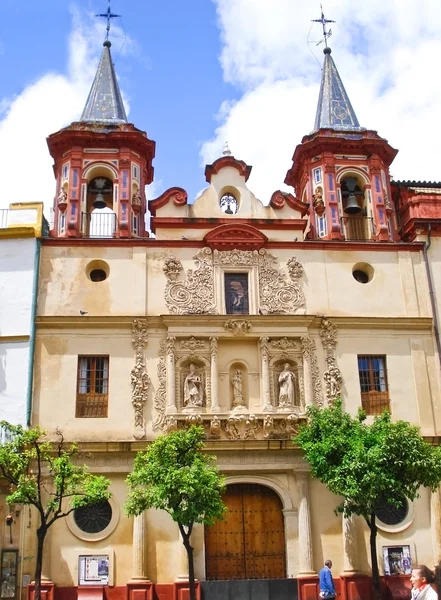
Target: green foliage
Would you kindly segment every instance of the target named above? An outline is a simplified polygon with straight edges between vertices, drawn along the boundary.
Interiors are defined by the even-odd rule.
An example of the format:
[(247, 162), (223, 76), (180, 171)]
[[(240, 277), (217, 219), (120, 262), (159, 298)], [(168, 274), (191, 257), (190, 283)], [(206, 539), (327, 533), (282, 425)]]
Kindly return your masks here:
[(125, 507), (128, 515), (137, 515), (149, 508), (163, 509), (169, 513), (176, 523), (191, 529), (194, 523), (212, 524), (221, 518), (226, 510), (221, 497), (225, 490), (224, 480), (214, 465), (214, 458), (202, 452), (204, 446), (203, 437), (204, 433), (202, 428), (193, 426), (185, 431), (179, 431), (158, 437), (146, 451), (138, 453), (135, 459), (133, 472), (126, 478), (130, 491)]
[(11, 492), (7, 498), (7, 503), (17, 503), (34, 506), (40, 514), (40, 526), (46, 529), (56, 520), (66, 516), (76, 508), (97, 503), (110, 497), (108, 490), (109, 483), (108, 479), (88, 473), (86, 467), (74, 464), (74, 459), (78, 454), (78, 449), (74, 444), (66, 446), (61, 432), (57, 432), (57, 440), (54, 444), (46, 438), (46, 432), (37, 427), (27, 430), (19, 425), (15, 426), (3, 421), (0, 425), (6, 433), (7, 442), (0, 446), (0, 475), (9, 482)]
[(312, 475), (322, 481), (330, 491), (343, 498), (335, 510), (348, 516), (353, 513), (362, 516), (369, 522), (372, 514), (386, 502), (399, 506), (404, 496), (413, 501), (418, 495), (418, 490), (422, 486), (435, 490), (441, 482), (441, 449), (425, 442), (421, 436), (418, 428), (404, 421), (392, 422), (390, 414), (386, 412), (376, 418), (372, 424), (366, 424), (366, 416), (361, 410), (355, 418), (343, 411), (341, 400), (322, 410), (311, 406), (308, 411), (309, 421), (293, 440), (304, 451), (306, 459), (310, 464)]

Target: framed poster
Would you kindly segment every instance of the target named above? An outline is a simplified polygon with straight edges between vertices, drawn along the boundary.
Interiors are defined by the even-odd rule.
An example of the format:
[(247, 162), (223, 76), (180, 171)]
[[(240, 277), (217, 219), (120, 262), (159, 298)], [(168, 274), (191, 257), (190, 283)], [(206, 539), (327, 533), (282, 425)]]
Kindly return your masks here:
[(105, 586), (109, 584), (109, 555), (79, 555), (79, 566), (78, 585), (94, 585)]
[(410, 549), (410, 545), (405, 545), (401, 546), (383, 546), (383, 555), (384, 575), (410, 575), (412, 572), (412, 563)]
[(17, 573), (18, 553), (18, 549), (13, 549), (9, 550), (2, 550), (1, 557), (1, 600), (6, 599), (15, 599), (17, 590)]

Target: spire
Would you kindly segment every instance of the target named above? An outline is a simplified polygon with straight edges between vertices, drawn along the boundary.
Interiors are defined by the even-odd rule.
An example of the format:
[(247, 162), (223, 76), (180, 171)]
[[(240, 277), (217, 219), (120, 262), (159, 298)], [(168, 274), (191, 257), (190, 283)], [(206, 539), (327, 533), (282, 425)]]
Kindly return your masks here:
[(99, 65), (90, 92), (80, 119), (83, 122), (91, 122), (118, 123), (127, 122), (127, 117), (125, 111), (110, 52), (111, 43), (107, 38), (103, 44), (103, 49)]
[(226, 140), (222, 154), (224, 156), (231, 156), (232, 154), (230, 149), (228, 145), (228, 143)]
[(345, 131), (358, 131), (362, 129), (360, 126), (334, 62), (331, 56), (331, 48), (325, 46), (324, 51), (325, 57), (319, 98), (316, 115), (314, 130), (315, 131), (321, 128), (330, 128)]

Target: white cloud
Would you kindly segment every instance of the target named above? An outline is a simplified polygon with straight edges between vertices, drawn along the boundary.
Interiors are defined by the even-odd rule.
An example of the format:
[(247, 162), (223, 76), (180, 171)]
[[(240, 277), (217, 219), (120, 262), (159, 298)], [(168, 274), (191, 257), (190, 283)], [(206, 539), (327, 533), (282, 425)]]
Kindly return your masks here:
[[(235, 103), (224, 102), (219, 111), (220, 123), (212, 140), (205, 143), (201, 152), (203, 163), (210, 162), (220, 155), (226, 138), (234, 155), (254, 166), (248, 185), (266, 203), (272, 192), (283, 187), (283, 181), (296, 145), (313, 127), (320, 82), (320, 69), (306, 42), (311, 18), (319, 18), (312, 5), (299, 0), (215, 0), (224, 45), (220, 59), (226, 81), (233, 83), (243, 90), (243, 96)], [(441, 51), (441, 24), (437, 16), (439, 9), (439, 0), (371, 0), (354, 4), (351, 0), (329, 0), (326, 6), (327, 16), (336, 20), (330, 41), (334, 59), (361, 125), (376, 130), (400, 151), (391, 168), (392, 175), (397, 179), (441, 180), (439, 162), (438, 139), (441, 135), (441, 122), (438, 116), (441, 93), (441, 79), (435, 76), (438, 57)], [(321, 26), (314, 24), (309, 40), (320, 40)], [(322, 46), (310, 45), (322, 64)]]
[[(80, 13), (74, 8), (72, 12), (73, 29), (69, 37), (69, 60), (66, 74), (49, 72), (34, 82), (29, 84), (19, 95), (11, 98), (0, 98), (0, 162), (3, 174), (0, 195), (0, 208), (7, 208), (10, 202), (42, 201), (45, 205), (45, 212), (48, 217), (55, 193), (55, 182), (52, 169), (52, 161), (46, 143), (46, 137), (79, 118), (85, 102), (98, 63), (103, 35), (103, 25), (95, 22), (91, 25), (84, 24), (91, 21), (90, 17), (83, 21)], [(126, 46), (126, 52), (130, 47), (130, 39)], [(118, 32), (118, 28), (113, 27), (113, 31)]]

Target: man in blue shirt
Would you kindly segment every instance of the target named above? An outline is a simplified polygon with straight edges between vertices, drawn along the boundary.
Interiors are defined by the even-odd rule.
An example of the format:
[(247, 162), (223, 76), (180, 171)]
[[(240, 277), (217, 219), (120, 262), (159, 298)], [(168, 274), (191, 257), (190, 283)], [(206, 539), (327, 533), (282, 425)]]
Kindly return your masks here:
[(319, 577), (320, 597), (330, 599), (335, 598), (336, 594), (333, 580), (331, 570), (332, 565), (332, 561), (326, 559), (325, 566), (319, 571)]

